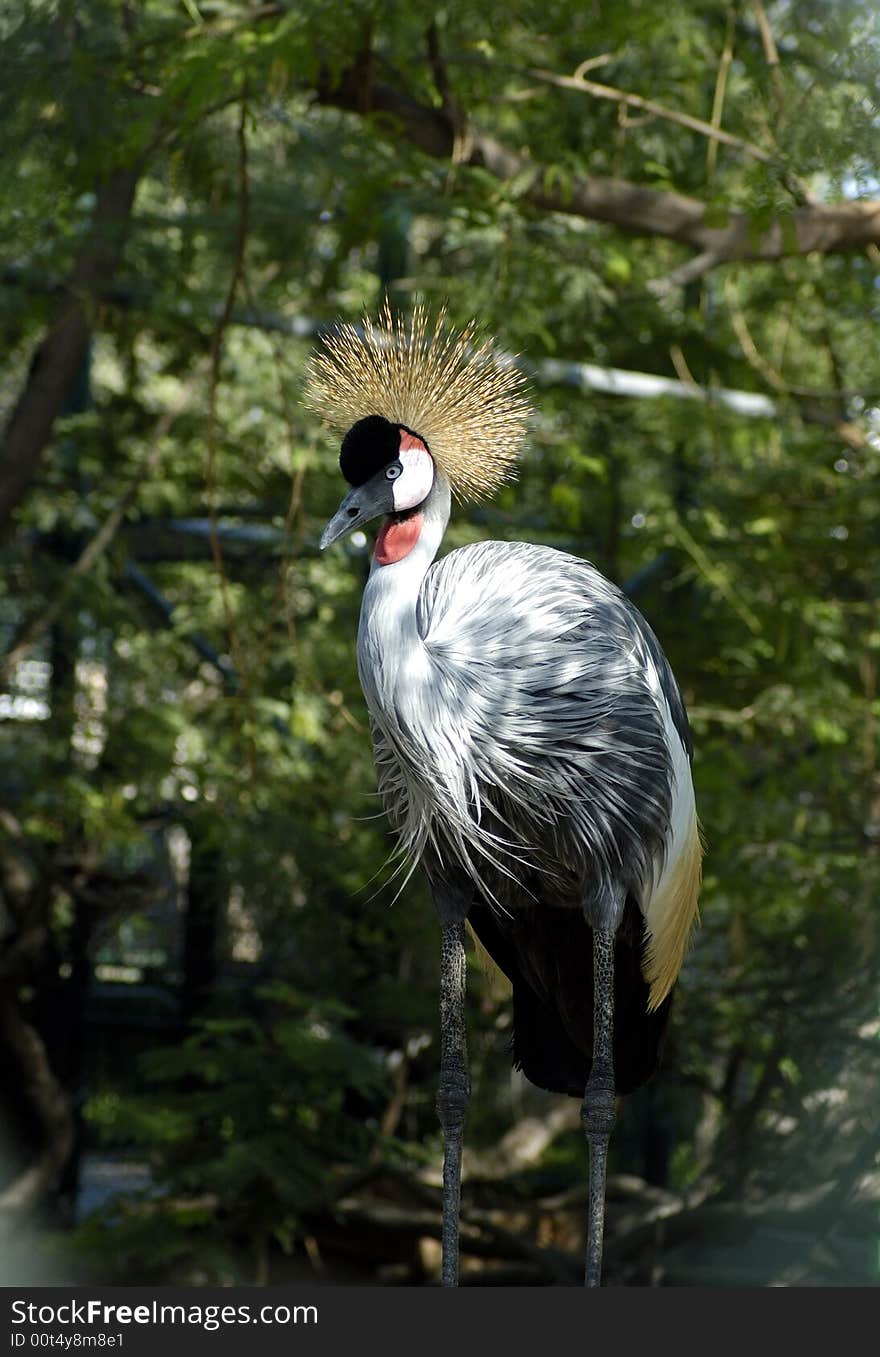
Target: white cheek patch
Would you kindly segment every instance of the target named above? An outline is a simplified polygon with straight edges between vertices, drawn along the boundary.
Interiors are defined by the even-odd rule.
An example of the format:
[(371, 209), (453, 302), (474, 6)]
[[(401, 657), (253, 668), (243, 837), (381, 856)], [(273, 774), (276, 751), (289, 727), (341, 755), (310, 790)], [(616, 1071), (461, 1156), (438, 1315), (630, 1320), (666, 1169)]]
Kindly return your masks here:
[[(434, 480), (434, 465), (430, 454), (409, 435), (404, 434), (401, 439), (399, 458), (403, 468), (402, 474), (392, 483), (394, 509), (398, 512), (411, 509), (426, 499), (431, 490)], [(404, 442), (409, 442), (410, 446), (404, 446)]]

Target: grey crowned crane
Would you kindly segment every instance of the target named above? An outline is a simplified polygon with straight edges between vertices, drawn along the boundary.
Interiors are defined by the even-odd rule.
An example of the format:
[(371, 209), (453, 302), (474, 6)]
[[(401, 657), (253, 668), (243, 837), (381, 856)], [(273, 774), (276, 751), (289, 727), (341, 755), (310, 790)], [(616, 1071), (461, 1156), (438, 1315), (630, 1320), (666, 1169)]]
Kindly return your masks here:
[(587, 561), (544, 546), (490, 541), (458, 549), (435, 561), (450, 515), (452, 492), (464, 499), (482, 498), (511, 476), (529, 415), (521, 374), (470, 328), (458, 332), (418, 307), (407, 323), (385, 307), (378, 323), (338, 327), (312, 362), (306, 401), (342, 437), (340, 467), (351, 488), (321, 537), (322, 548), (377, 517), (382, 521), (363, 598), (357, 646), (360, 679), (370, 716), (379, 790), (403, 857), (427, 873), (441, 928), (441, 1065), (437, 1106), (444, 1137), (442, 1282), (456, 1286), (462, 1137), (469, 1096), (465, 1025), (465, 920), (512, 985), (515, 1063), (536, 1086), (580, 1097), (589, 1152), (586, 1286), (600, 1283), (607, 1149), (615, 1118), (615, 1098), (645, 1083), (656, 1067), (673, 991), (697, 913), (702, 853), (691, 774), (691, 741), (681, 693), (654, 633), (629, 600)]

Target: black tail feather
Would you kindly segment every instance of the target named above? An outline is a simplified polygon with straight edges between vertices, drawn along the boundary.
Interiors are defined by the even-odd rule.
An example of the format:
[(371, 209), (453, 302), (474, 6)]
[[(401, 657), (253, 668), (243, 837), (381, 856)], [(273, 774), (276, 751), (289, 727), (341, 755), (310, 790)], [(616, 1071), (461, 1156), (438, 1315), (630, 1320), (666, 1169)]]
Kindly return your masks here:
[[(500, 916), (483, 904), (473, 906), (467, 918), (482, 945), (512, 983), (514, 1018), (513, 1059), (529, 1080), (541, 1088), (582, 1098), (592, 1064), (593, 998), (592, 932), (581, 910), (541, 906), (518, 909), (511, 916)], [(615, 951), (614, 1067), (617, 1093), (626, 1094), (646, 1082), (657, 1069), (671, 1004), (671, 994), (654, 1013), (647, 1010), (649, 987), (640, 971), (645, 926), (637, 903), (630, 897), (617, 935)]]

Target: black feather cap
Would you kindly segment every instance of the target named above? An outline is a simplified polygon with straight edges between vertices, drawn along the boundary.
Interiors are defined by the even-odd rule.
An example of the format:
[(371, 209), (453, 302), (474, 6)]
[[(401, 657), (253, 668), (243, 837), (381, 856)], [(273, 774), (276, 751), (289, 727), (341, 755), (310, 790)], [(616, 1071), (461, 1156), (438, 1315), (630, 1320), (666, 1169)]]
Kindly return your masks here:
[(400, 442), (400, 426), (396, 425), (379, 415), (369, 415), (357, 421), (348, 431), (342, 440), (339, 464), (343, 475), (350, 485), (357, 488), (370, 480), (378, 471), (398, 459)]

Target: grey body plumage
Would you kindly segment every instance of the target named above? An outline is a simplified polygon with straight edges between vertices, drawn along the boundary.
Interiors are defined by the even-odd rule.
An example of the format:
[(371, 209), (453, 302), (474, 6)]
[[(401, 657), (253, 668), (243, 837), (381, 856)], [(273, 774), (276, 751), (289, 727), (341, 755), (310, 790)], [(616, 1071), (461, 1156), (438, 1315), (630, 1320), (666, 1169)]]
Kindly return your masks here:
[(386, 599), (391, 567), (376, 571), (365, 593), (358, 649), (360, 675), (371, 716), (380, 794), (410, 863), (427, 855), (506, 912), (551, 894), (554, 905), (602, 910), (618, 884), (642, 899), (664, 859), (671, 809), (673, 771), (661, 704), (648, 682), (649, 664), (660, 659), (660, 681), (677, 700), (674, 682), (643, 619), (587, 561), (528, 543), (485, 542), (453, 551), (426, 571), (415, 604), (415, 632), (389, 617)]

